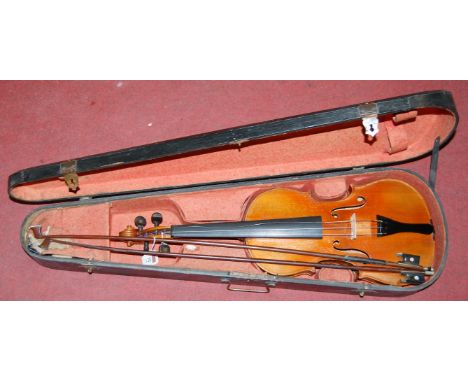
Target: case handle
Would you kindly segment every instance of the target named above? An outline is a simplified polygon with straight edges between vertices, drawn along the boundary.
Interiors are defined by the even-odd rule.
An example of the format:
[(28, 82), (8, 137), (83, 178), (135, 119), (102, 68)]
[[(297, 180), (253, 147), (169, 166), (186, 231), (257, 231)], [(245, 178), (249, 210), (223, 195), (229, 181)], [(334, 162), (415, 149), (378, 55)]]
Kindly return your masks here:
[(259, 286), (259, 288), (264, 288), (262, 289), (254, 289), (250, 288), (234, 287), (233, 288), (232, 283), (228, 283), (226, 289), (229, 291), (240, 292), (259, 293), (270, 293), (270, 286), (267, 285), (263, 286)]

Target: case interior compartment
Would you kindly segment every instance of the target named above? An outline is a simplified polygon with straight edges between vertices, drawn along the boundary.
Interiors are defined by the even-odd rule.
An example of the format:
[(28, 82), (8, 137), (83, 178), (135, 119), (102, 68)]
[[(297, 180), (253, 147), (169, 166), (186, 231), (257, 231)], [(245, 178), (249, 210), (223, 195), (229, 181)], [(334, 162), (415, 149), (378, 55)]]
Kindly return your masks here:
[[(342, 196), (350, 186), (363, 185), (382, 179), (394, 179), (407, 183), (418, 191), (427, 203), (435, 230), (435, 253), (434, 268), (436, 272), (440, 266), (446, 249), (446, 235), (443, 215), (439, 204), (430, 188), (418, 177), (405, 171), (388, 169), (384, 171), (359, 173), (352, 173), (347, 175), (320, 177), (307, 180), (288, 181), (284, 183), (262, 184), (178, 193), (140, 197), (133, 197), (94, 204), (69, 207), (59, 207), (43, 209), (32, 215), (27, 225), (41, 225), (44, 231), (50, 234), (69, 233), (116, 235), (128, 225), (133, 225), (134, 216), (144, 215), (149, 223), (151, 214), (156, 211), (162, 213), (164, 220), (162, 225), (180, 224), (184, 221), (215, 220), (241, 220), (245, 202), (255, 193), (275, 187), (289, 188), (310, 192), (317, 198), (325, 200)], [(253, 275), (264, 274), (262, 270), (250, 263), (189, 259), (176, 259), (159, 257), (157, 265), (143, 265), (141, 256), (104, 252), (75, 247), (64, 247), (55, 243), (45, 253), (57, 256), (73, 256), (99, 261), (106, 261), (124, 264), (138, 264), (144, 267), (168, 267), (214, 271), (240, 272)], [(313, 275), (305, 274), (296, 277), (313, 280), (353, 282), (350, 271), (323, 269)], [(184, 246), (184, 253), (200, 253), (210, 255), (224, 255), (246, 257), (245, 250), (210, 247), (188, 248)], [(92, 241), (98, 245), (110, 245), (108, 241)], [(126, 247), (126, 243), (112, 242), (114, 246)], [(30, 232), (25, 232), (25, 239), (32, 236)], [(141, 244), (132, 248), (143, 249)], [(355, 283), (367, 283), (358, 279)], [(174, 251), (178, 251), (181, 247), (175, 246)]]

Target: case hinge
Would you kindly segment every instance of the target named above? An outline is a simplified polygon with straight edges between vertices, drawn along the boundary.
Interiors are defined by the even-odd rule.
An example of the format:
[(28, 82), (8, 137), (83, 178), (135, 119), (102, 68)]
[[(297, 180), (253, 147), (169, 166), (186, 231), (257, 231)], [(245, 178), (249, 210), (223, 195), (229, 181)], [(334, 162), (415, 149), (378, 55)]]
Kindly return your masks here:
[(360, 117), (362, 118), (362, 122), (365, 130), (364, 129), (365, 134), (373, 139), (379, 132), (378, 105), (375, 103), (367, 103), (359, 105), (359, 109)]
[(435, 189), (437, 170), (440, 145), (440, 137), (437, 137), (434, 142), (434, 146), (433, 147), (431, 160), (429, 178), (429, 184), (432, 189)]
[(79, 188), (79, 179), (77, 173), (77, 164), (76, 160), (71, 160), (60, 163), (60, 175), (62, 175), (68, 189), (72, 192), (76, 192)]

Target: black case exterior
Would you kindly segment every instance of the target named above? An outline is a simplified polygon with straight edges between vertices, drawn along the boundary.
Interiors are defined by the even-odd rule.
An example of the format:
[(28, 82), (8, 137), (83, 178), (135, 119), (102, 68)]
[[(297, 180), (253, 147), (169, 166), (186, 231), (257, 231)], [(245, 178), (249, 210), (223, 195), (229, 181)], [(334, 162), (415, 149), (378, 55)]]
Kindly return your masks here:
[[(447, 243), (438, 271), (424, 284), (402, 288), (394, 286), (313, 280), (290, 277), (283, 277), (266, 274), (252, 274), (233, 272), (208, 271), (173, 267), (163, 267), (95, 261), (78, 258), (70, 258), (40, 255), (27, 244), (26, 233), (34, 216), (47, 209), (104, 203), (111, 201), (158, 195), (225, 188), (232, 188), (258, 184), (270, 184), (300, 180), (305, 180), (355, 174), (369, 174), (391, 170), (382, 163), (377, 163), (378, 168), (342, 168), (311, 173), (287, 174), (279, 176), (244, 179), (164, 188), (116, 194), (103, 194), (84, 197), (78, 200), (62, 202), (76, 197), (53, 200), (58, 203), (38, 208), (26, 217), (21, 228), (20, 240), (26, 253), (42, 265), (50, 268), (98, 273), (167, 278), (174, 279), (225, 283), (228, 287), (239, 284), (258, 287), (264, 287), (266, 292), (273, 287), (359, 294), (379, 294), (389, 296), (399, 296), (415, 293), (431, 285), (437, 280), (444, 269), (448, 253), (448, 232), (446, 239)], [(446, 91), (434, 91), (399, 97), (363, 104), (329, 110), (203, 134), (81, 158), (75, 161), (76, 173), (82, 173), (137, 163), (184, 154), (190, 154), (209, 149), (231, 145), (249, 141), (361, 119), (364, 115), (368, 105), (378, 112), (379, 116), (402, 113), (421, 108), (433, 108), (445, 110), (453, 114), (455, 118), (455, 124), (450, 134), (441, 142), (436, 142), (433, 152), (433, 160), (429, 182), (416, 173), (407, 170), (391, 168), (392, 171), (404, 171), (422, 180), (431, 191), (441, 210), (446, 233), (447, 223), (440, 200), (434, 189), (438, 150), (439, 146), (448, 142), (455, 132), (458, 122), (458, 115), (451, 93)], [(9, 192), (16, 186), (33, 182), (61, 177), (60, 162), (27, 169), (12, 174), (9, 179)], [(417, 157), (428, 155), (429, 151)]]
[[(420, 108), (436, 108), (446, 110), (455, 115), (456, 123), (451, 134), (441, 144), (445, 144), (451, 137), (455, 131), (458, 120), (456, 109), (451, 93), (446, 91), (434, 91), (421, 93), (350, 106), (264, 122), (171, 140), (129, 148), (117, 151), (49, 164), (22, 170), (10, 175), (8, 183), (9, 195), (14, 187), (29, 183), (53, 179), (63, 176), (63, 164), (73, 162), (74, 171), (78, 174), (121, 167), (161, 159), (166, 159), (181, 155), (188, 155), (207, 150), (229, 146), (238, 146), (252, 141), (279, 136), (301, 131), (312, 131), (323, 127), (350, 121), (360, 120), (370, 110), (367, 106), (372, 105), (375, 111), (379, 116), (402, 113)], [(62, 201), (80, 198), (73, 194), (69, 197), (61, 199), (45, 199), (40, 202)], [(98, 195), (90, 195), (94, 197), (115, 195), (115, 193), (103, 193)], [(373, 166), (381, 166), (387, 163), (374, 163)], [(327, 172), (326, 168), (319, 172)], [(148, 189), (138, 191), (152, 191)], [(419, 155), (425, 156), (428, 152)], [(328, 171), (336, 171), (336, 168)]]

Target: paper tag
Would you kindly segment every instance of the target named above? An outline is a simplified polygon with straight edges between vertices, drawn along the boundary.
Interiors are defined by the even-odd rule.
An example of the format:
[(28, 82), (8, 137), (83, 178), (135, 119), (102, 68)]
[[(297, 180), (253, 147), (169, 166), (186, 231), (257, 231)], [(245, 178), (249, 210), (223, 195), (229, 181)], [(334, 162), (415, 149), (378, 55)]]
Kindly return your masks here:
[(143, 255), (141, 259), (142, 263), (142, 264), (147, 265), (154, 265), (158, 264), (159, 260), (158, 256), (150, 255)]

